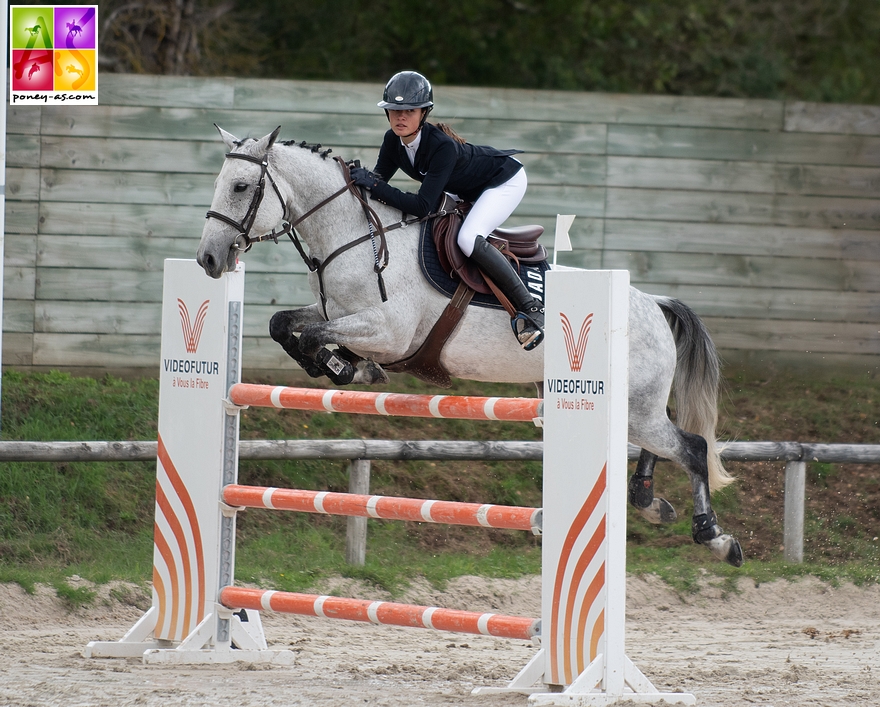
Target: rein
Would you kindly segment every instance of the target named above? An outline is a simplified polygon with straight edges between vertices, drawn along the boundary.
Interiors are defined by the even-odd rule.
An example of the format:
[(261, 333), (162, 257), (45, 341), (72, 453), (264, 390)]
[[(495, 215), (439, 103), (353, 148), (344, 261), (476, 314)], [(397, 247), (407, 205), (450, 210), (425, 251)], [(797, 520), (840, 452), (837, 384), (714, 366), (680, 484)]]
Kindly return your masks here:
[[(387, 232), (449, 214), (448, 210), (443, 209), (420, 218), (403, 219), (387, 226), (383, 225), (379, 217), (367, 202), (364, 191), (355, 186), (350, 177), (349, 165), (340, 157), (334, 158), (343, 171), (346, 184), (296, 219), (292, 220), (286, 203), (268, 168), (267, 153), (260, 157), (234, 152), (225, 153), (225, 158), (246, 160), (260, 166), (261, 172), (255, 192), (247, 211), (240, 222), (224, 214), (211, 210), (206, 213), (206, 218), (216, 218), (235, 228), (240, 234), (232, 247), (242, 252), (248, 252), (255, 243), (272, 240), (277, 245), (279, 236), (287, 235), (296, 248), (306, 267), (317, 275), (322, 312), (325, 320), (329, 320), (326, 309), (327, 298), (324, 287), (323, 274), (328, 264), (343, 253), (367, 241), (371, 241), (374, 259), (374, 271), (377, 275), (379, 292), (383, 302), (388, 301), (382, 273), (389, 263), (389, 253), (386, 236)], [(322, 261), (307, 255), (295, 230), (296, 226), (345, 192), (351, 192), (363, 209), (369, 228), (368, 233), (339, 247)], [(255, 237), (249, 234), (265, 194), (265, 184), (267, 177), (282, 206), (282, 229), (276, 232), (274, 228), (270, 233)], [(376, 240), (377, 235), (379, 243), (377, 248)]]

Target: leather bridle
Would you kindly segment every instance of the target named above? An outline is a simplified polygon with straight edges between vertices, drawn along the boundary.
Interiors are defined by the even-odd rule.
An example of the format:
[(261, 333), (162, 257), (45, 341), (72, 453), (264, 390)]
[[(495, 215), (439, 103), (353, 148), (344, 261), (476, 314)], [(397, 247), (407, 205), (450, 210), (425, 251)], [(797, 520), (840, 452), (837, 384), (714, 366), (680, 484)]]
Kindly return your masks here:
[[(349, 183), (344, 187), (294, 221), (291, 221), (287, 204), (269, 170), (267, 155), (256, 157), (243, 153), (229, 152), (224, 155), (229, 159), (239, 159), (251, 162), (260, 166), (260, 177), (252, 199), (247, 211), (241, 221), (236, 221), (229, 216), (210, 209), (206, 214), (206, 218), (215, 218), (224, 222), (238, 230), (241, 238), (244, 242), (243, 248), (239, 243), (237, 238), (233, 247), (243, 252), (249, 251), (254, 243), (269, 240), (277, 242), (278, 237), (292, 232), (295, 227), (308, 217), (328, 203), (349, 189)], [(268, 179), (282, 207), (283, 212), (281, 221), (284, 225), (281, 230), (277, 232), (273, 229), (271, 233), (256, 237), (249, 235), (265, 193), (265, 180)]]
[[(375, 212), (367, 203), (364, 195), (351, 180), (349, 167), (341, 157), (333, 158), (341, 165), (346, 184), (296, 219), (291, 219), (287, 204), (269, 170), (267, 152), (261, 158), (242, 153), (230, 152), (224, 155), (229, 159), (240, 159), (260, 165), (260, 177), (250, 204), (240, 222), (225, 214), (212, 210), (206, 212), (206, 218), (215, 218), (235, 228), (240, 233), (232, 247), (242, 252), (248, 252), (254, 243), (271, 240), (277, 244), (279, 236), (288, 235), (309, 270), (317, 273), (322, 310), (327, 319), (326, 305), (327, 299), (324, 288), (323, 271), (328, 264), (340, 254), (368, 240), (373, 242), (374, 270), (377, 274), (380, 293), (383, 302), (388, 300), (381, 273), (388, 266), (389, 254), (385, 235), (386, 229)], [(362, 206), (369, 225), (369, 233), (336, 249), (323, 262), (306, 254), (295, 228), (307, 218), (347, 191), (351, 192)], [(282, 228), (260, 236), (252, 236), (250, 232), (265, 194), (267, 178), (282, 207)], [(406, 225), (402, 223), (395, 226)]]
[[(268, 171), (267, 155), (260, 158), (245, 154), (230, 152), (224, 155), (229, 159), (242, 159), (259, 165), (261, 170), (259, 181), (248, 209), (241, 221), (236, 221), (232, 218), (219, 212), (211, 210), (207, 211), (206, 218), (216, 218), (237, 229), (246, 242), (245, 253), (251, 246), (249, 235), (265, 192), (265, 183), (267, 176), (286, 213), (285, 203), (275, 182)], [(237, 241), (234, 247), (239, 248)]]
[[(257, 157), (242, 153), (230, 152), (224, 156), (230, 159), (241, 159), (260, 165), (260, 178), (248, 209), (240, 222), (226, 215), (209, 209), (205, 218), (215, 218), (235, 228), (240, 233), (232, 247), (241, 252), (248, 252), (254, 243), (271, 240), (277, 244), (279, 236), (287, 235), (293, 243), (308, 269), (318, 277), (321, 306), (325, 319), (329, 319), (326, 310), (327, 297), (324, 289), (323, 273), (329, 263), (346, 251), (368, 241), (372, 243), (374, 266), (382, 302), (388, 301), (382, 275), (389, 262), (389, 253), (386, 236), (386, 232), (447, 214), (444, 209), (421, 218), (404, 219), (385, 227), (367, 201), (364, 192), (351, 181), (349, 165), (340, 157), (334, 158), (343, 171), (345, 185), (293, 221), (287, 204), (269, 170), (267, 154)], [(306, 254), (295, 228), (307, 218), (347, 191), (352, 193), (361, 205), (369, 226), (369, 232), (337, 248), (322, 261)], [(267, 178), (282, 206), (281, 230), (254, 237), (250, 232), (266, 191), (265, 184)]]

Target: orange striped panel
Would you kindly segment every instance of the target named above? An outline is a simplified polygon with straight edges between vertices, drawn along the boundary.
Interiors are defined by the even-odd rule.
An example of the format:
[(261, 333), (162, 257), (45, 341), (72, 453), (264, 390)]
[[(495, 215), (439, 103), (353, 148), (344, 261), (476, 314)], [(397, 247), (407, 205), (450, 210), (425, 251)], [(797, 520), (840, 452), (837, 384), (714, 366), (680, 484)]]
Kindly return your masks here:
[(562, 586), (572, 550), (575, 543), (598, 505), (606, 487), (607, 462), (603, 467), (588, 497), (572, 523), (566, 536), (558, 561), (554, 584), (549, 633), (549, 641), (546, 647), (548, 651), (551, 670), (551, 682), (555, 684), (561, 684), (559, 673), (557, 647), (559, 627), (559, 613), (562, 594)]
[[(163, 580), (158, 569), (154, 563), (153, 572), (153, 588), (155, 592), (158, 605), (158, 614), (155, 632), (158, 639), (158, 634), (165, 620), (167, 605), (167, 596)], [(159, 535), (159, 530), (158, 525), (154, 523), (154, 544), (158, 548), (155, 542), (155, 538)]]
[[(604, 516), (578, 559), (573, 572), (566, 602), (565, 617), (563, 624), (563, 650), (566, 684), (571, 684), (573, 677), (572, 673), (571, 648), (571, 638), (574, 621), (574, 613), (576, 608), (584, 615), (588, 613), (595, 597), (585, 597), (583, 605), (577, 606), (577, 597), (584, 575), (590, 563), (596, 555), (605, 539), (605, 520)], [(578, 675), (586, 667), (580, 658), (577, 662), (574, 676)], [(579, 643), (577, 653), (582, 656), (583, 652)]]
[[(579, 616), (577, 630), (577, 674), (582, 673), (587, 664), (584, 654), (586, 623), (589, 615), (589, 611), (605, 584), (605, 563), (603, 562), (589, 586), (584, 601), (584, 607)], [(595, 640), (591, 640), (591, 648), (588, 662), (593, 662), (597, 654), (596, 645), (599, 637), (593, 636)], [(605, 614), (603, 609), (601, 614)]]
[(173, 640), (178, 637), (177, 629), (180, 607), (180, 595), (177, 569), (170, 546), (157, 525), (154, 534), (154, 544), (164, 562), (169, 575), (171, 599), (170, 625), (167, 634), (159, 635), (161, 627), (157, 626), (156, 633), (156, 638), (160, 638)]
[(158, 437), (158, 458), (169, 480), (185, 510), (193, 538), (195, 554), (197, 585), (189, 588), (191, 595), (198, 601), (195, 621), (189, 626), (184, 626), (184, 636), (192, 631), (195, 627), (205, 616), (205, 591), (206, 587), (204, 550), (198, 518), (194, 505), (187, 489), (168, 453), (161, 435)]
[(598, 649), (598, 644), (601, 637), (604, 632), (604, 607), (594, 624), (590, 642), (590, 651), (592, 656), (596, 656)]
[(180, 552), (185, 587), (187, 588), (184, 593), (184, 606), (183, 627), (190, 627), (193, 603), (196, 599), (189, 590), (192, 586), (192, 573), (188, 545), (183, 529), (172, 507), (160, 485), (157, 483), (157, 493), (156, 502), (171, 530)]

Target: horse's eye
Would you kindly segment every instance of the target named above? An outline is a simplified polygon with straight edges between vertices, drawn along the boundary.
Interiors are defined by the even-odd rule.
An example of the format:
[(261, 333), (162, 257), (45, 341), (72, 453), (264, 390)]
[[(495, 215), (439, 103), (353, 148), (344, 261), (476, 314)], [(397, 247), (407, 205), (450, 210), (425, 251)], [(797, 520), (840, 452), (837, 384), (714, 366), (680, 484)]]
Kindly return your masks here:
[(244, 183), (237, 183), (234, 187), (234, 191), (237, 192), (244, 192), (248, 187), (248, 185)]

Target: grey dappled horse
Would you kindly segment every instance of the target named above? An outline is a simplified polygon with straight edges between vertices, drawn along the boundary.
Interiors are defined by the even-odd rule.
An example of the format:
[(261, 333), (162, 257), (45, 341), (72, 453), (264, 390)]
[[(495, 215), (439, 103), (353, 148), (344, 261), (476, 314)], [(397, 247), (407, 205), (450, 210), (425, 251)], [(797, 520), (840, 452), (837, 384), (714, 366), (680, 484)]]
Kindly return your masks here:
[[(196, 258), (209, 276), (216, 278), (235, 267), (238, 256), (264, 233), (277, 239), (279, 226), (294, 224), (309, 252), (297, 245), (310, 268), (309, 283), (318, 301), (313, 305), (274, 314), (269, 333), (311, 376), (327, 375), (336, 382), (372, 383), (388, 381), (382, 365), (402, 360), (418, 349), (449, 300), (430, 285), (420, 271), (418, 253), (419, 223), (387, 232), (384, 240), (372, 237), (364, 205), (347, 186), (343, 167), (314, 145), (275, 142), (281, 128), (258, 140), (237, 138), (218, 128), (230, 152), (215, 182), (214, 195)], [(715, 347), (704, 325), (689, 307), (672, 298), (650, 295), (631, 287), (629, 330), (629, 440), (643, 449), (629, 487), (629, 499), (651, 523), (672, 522), (676, 513), (669, 503), (653, 494), (653, 470), (658, 457), (669, 458), (687, 471), (692, 484), (694, 507), (692, 531), (694, 540), (709, 547), (713, 555), (738, 567), (744, 559), (737, 539), (722, 533), (710, 504), (710, 492), (733, 481), (723, 467), (715, 445), (719, 364)], [(541, 383), (543, 376), (543, 348), (526, 353), (515, 341), (506, 311), (471, 306), (443, 350), (441, 361), (452, 376), (479, 381)], [(372, 201), (369, 206), (383, 225), (401, 221), (400, 211)], [(343, 346), (363, 359), (355, 369), (326, 348), (328, 344)], [(674, 383), (677, 426), (668, 418), (666, 405)], [(344, 247), (361, 238), (356, 247)]]

